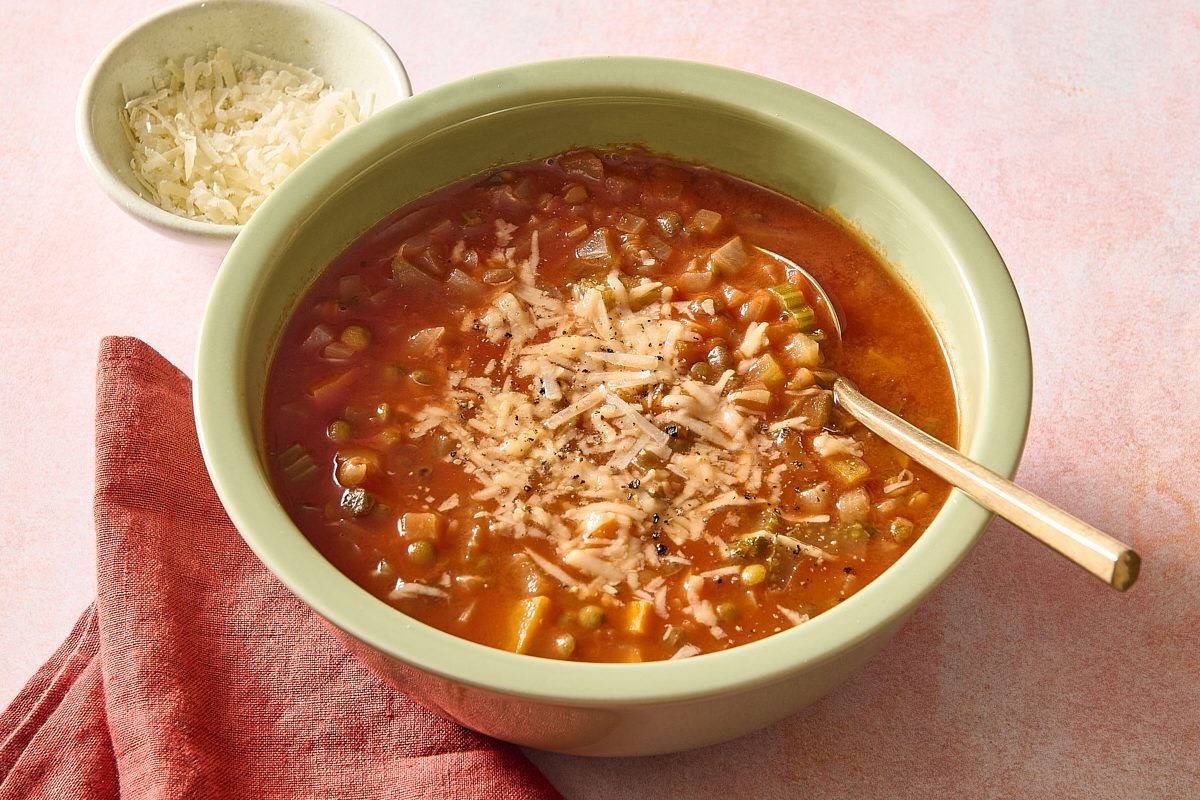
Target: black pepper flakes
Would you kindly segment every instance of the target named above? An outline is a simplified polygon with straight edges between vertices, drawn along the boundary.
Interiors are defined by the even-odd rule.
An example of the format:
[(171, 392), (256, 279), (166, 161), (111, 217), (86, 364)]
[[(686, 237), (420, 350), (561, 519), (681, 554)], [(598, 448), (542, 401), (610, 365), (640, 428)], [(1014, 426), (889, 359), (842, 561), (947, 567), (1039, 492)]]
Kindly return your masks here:
[(664, 544), (660, 542), (660, 543), (655, 544), (655, 551), (657, 555), (661, 557), (667, 555), (668, 551), (668, 547)]
[(854, 570), (852, 566), (847, 566), (843, 568), (843, 572), (847, 574), (854, 574)]
[(641, 483), (640, 479), (635, 478), (628, 484), (628, 488), (635, 489), (640, 488)]
[(660, 515), (656, 513), (652, 515), (652, 521), (654, 524), (658, 524), (660, 520)]

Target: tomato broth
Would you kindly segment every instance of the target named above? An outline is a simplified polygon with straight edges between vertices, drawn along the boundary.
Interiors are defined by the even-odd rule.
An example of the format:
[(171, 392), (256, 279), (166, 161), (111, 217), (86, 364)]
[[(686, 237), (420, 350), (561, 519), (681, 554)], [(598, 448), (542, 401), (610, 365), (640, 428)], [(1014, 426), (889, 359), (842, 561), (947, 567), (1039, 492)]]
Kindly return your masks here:
[[(592, 661), (639, 661), (685, 657), (739, 645), (800, 624), (847, 599), (896, 561), (926, 528), (949, 493), (945, 484), (842, 413), (832, 402), (831, 381), (843, 373), (874, 399), (952, 445), (958, 427), (951, 377), (939, 340), (919, 305), (870, 249), (847, 228), (796, 201), (720, 172), (631, 151), (572, 152), (470, 178), (403, 209), (370, 231), (338, 258), (305, 294), (283, 333), (266, 385), (265, 439), (277, 495), (298, 527), (329, 560), (363, 588), (415, 618), (467, 639), (529, 655)], [(757, 248), (778, 252), (811, 272), (835, 299), (845, 324), (843, 339), (828, 335), (831, 320), (798, 273)]]

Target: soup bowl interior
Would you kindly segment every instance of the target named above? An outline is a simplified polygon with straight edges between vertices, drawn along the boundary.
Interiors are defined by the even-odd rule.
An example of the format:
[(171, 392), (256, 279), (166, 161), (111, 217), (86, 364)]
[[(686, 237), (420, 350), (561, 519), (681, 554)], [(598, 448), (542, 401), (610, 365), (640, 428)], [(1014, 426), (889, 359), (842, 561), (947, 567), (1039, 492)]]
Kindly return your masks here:
[(295, 527), (274, 497), (264, 459), (261, 420), (265, 378), (281, 328), (310, 283), (345, 247), (394, 210), (450, 183), (493, 167), (541, 158), (575, 147), (639, 144), (656, 153), (717, 168), (781, 192), (819, 210), (833, 209), (872, 242), (925, 308), (942, 340), (953, 372), (960, 411), (959, 448), (1003, 475), (1014, 472), (1023, 445), (1030, 404), (1030, 360), (1024, 320), (1009, 275), (986, 233), (959, 197), (926, 164), (881, 131), (831, 103), (761, 77), (704, 65), (650, 59), (602, 58), (533, 64), (470, 78), (408, 99), (339, 138), (307, 163), (257, 213), (226, 258), (211, 296), (199, 347), (195, 400), (202, 448), (219, 495), (247, 543), (279, 578), (332, 624), (367, 662), (433, 709), (494, 736), (537, 747), (578, 753), (619, 754), (662, 752), (713, 743), (761, 727), (821, 697), (884, 645), (910, 611), (956, 567), (980, 536), (990, 515), (955, 492), (926, 532), (894, 566), (843, 604), (792, 630), (730, 650), (677, 661), (636, 664), (584, 664), (518, 656), (462, 640), (411, 619), (363, 591), (326, 561)]

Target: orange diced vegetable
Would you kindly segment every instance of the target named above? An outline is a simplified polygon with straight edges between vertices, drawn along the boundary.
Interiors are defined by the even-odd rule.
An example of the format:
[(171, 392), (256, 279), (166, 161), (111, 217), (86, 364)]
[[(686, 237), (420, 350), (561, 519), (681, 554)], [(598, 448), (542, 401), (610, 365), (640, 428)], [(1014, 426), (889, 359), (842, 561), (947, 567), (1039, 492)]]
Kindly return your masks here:
[(532, 645), (538, 631), (548, 616), (551, 604), (549, 598), (542, 595), (522, 599), (514, 606), (510, 624), (510, 629), (506, 648), (517, 653), (526, 653)]
[(832, 460), (828, 464), (831, 471), (834, 475), (843, 485), (850, 486), (858, 483), (870, 474), (870, 467), (860, 458), (851, 456)]
[(630, 633), (641, 635), (648, 632), (649, 624), (654, 613), (653, 605), (649, 602), (642, 600), (634, 600), (627, 606), (626, 627)]

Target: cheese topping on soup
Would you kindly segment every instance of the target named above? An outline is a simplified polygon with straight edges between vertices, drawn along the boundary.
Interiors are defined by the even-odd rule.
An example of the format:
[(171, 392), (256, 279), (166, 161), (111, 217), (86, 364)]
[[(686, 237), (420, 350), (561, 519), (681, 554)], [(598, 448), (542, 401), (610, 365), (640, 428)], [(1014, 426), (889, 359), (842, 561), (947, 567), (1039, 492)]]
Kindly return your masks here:
[[(468, 181), (400, 212), (353, 245), (312, 288), (287, 328), (269, 381), (266, 428), (280, 495), (296, 522), (323, 552), (364, 587), (421, 620), (485, 644), (548, 657), (619, 661), (683, 657), (744, 643), (801, 623), (850, 596), (902, 554), (933, 516), (948, 490), (942, 483), (838, 411), (828, 386), (843, 371), (888, 405), (942, 435), (953, 433), (955, 417), (948, 372), (931, 329), (917, 307), (862, 244), (835, 223), (796, 203), (725, 175), (636, 153), (575, 152)], [(840, 300), (848, 325), (843, 343), (825, 341), (826, 310), (812, 308), (805, 279), (756, 247), (767, 246), (815, 271)]]

